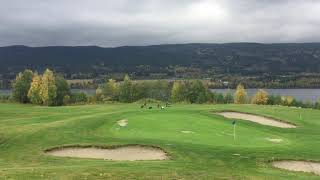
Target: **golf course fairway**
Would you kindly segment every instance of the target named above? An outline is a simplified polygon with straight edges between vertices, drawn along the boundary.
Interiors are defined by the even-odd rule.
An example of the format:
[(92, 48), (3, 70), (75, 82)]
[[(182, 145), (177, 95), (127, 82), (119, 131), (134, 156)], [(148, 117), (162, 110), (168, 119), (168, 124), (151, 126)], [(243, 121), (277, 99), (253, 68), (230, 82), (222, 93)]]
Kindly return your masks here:
[[(152, 109), (140, 108), (140, 104), (114, 104), (70, 106), (60, 107), (46, 107), (16, 104), (0, 104), (0, 179), (309, 179), (320, 179), (320, 176), (315, 173), (299, 172), (281, 169), (272, 165), (275, 161), (305, 161), (320, 162), (320, 111), (318, 110), (273, 106), (243, 105), (201, 105), (179, 104), (164, 109), (158, 108), (154, 104)], [(161, 149), (168, 157), (164, 159), (154, 160), (121, 161), (101, 159), (72, 157), (58, 157), (46, 153), (47, 149), (69, 147), (92, 147), (109, 148), (131, 146), (139, 147), (152, 147)], [(248, 121), (236, 120), (223, 117), (216, 112), (228, 111), (248, 113), (281, 120), (296, 125), (296, 128), (282, 128), (270, 126)], [(233, 124), (235, 120), (235, 132)]]

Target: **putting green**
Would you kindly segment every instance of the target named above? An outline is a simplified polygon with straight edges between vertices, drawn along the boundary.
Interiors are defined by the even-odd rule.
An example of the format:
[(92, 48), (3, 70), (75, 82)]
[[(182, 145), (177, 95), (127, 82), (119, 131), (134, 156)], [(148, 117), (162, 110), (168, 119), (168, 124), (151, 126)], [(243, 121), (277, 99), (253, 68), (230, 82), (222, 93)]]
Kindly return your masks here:
[[(139, 104), (113, 104), (58, 107), (54, 108), (13, 104), (0, 104), (0, 177), (15, 179), (152, 179), (290, 179), (320, 179), (316, 174), (295, 172), (273, 168), (271, 161), (276, 160), (308, 160), (319, 161), (320, 138), (319, 134), (320, 122), (320, 110), (302, 109), (274, 106), (236, 105), (174, 105), (170, 108), (160, 109), (141, 109)], [(65, 157), (56, 157), (45, 154), (44, 150), (54, 147), (72, 145), (95, 145), (99, 146), (122, 145), (128, 144), (152, 145), (158, 146), (166, 151), (170, 159), (163, 161), (114, 161), (94, 159), (85, 159)], [(232, 121), (214, 113), (228, 110), (256, 114), (286, 121), (297, 125), (297, 128), (280, 128), (262, 125), (248, 121), (236, 121), (236, 140), (234, 138)], [(119, 124), (119, 120), (126, 120), (126, 126)]]

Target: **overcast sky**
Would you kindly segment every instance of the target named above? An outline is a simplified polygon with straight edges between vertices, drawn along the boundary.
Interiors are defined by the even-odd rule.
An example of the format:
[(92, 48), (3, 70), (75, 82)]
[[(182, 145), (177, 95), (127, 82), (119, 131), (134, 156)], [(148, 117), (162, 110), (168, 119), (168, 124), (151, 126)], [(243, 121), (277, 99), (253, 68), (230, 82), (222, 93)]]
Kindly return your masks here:
[(214, 43), (237, 42), (262, 42), (266, 43), (289, 42), (320, 42), (320, 0), (0, 0), (0, 46), (15, 45), (43, 46), (66, 45), (95, 45), (108, 47), (128, 45), (142, 45), (176, 43)]

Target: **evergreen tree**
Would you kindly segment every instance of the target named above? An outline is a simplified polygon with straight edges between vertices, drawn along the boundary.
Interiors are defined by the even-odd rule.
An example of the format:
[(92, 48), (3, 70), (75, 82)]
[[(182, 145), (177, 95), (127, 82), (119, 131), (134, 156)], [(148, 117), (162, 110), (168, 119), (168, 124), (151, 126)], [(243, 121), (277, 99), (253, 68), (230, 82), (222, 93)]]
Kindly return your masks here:
[(210, 102), (217, 104), (221, 104), (224, 103), (224, 97), (222, 93), (212, 92), (209, 93)]
[(33, 72), (30, 70), (25, 70), (25, 71), (21, 73), (21, 72), (17, 75), (15, 81), (14, 81), (12, 86), (13, 88), (12, 96), (15, 101), (23, 103), (27, 103), (29, 102), (28, 95), (28, 91), (29, 91), (33, 76)]
[(62, 76), (58, 75), (59, 76), (55, 76), (56, 93), (56, 96), (54, 102), (55, 100), (54, 104), (59, 106), (64, 104), (63, 101), (64, 97), (71, 94), (70, 88), (68, 83), (67, 82)]
[(268, 104), (271, 105), (280, 105), (281, 103), (281, 96), (277, 95), (270, 95), (268, 98)]
[(247, 99), (247, 93), (243, 85), (241, 84), (240, 83), (237, 87), (237, 88), (234, 95), (234, 103), (237, 104), (245, 104)]
[(72, 93), (70, 99), (71, 102), (78, 104), (80, 103), (81, 104), (85, 103), (89, 100), (88, 99), (87, 95), (83, 92), (78, 92), (80, 93)]
[(187, 99), (192, 103), (203, 103), (207, 101), (208, 99), (208, 88), (199, 80), (194, 80), (196, 81), (191, 81), (188, 88), (186, 88), (188, 91), (188, 95)]

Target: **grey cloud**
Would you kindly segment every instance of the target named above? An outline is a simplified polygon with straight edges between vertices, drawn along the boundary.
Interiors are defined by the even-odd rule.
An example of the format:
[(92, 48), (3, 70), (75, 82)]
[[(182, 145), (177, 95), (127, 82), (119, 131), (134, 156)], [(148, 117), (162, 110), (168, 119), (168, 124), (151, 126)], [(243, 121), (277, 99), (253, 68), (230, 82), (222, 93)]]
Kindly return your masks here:
[(115, 0), (57, 0), (53, 1), (39, 0), (30, 0), (26, 1), (16, 0), (5, 1), (1, 0), (0, 13), (0, 46), (20, 44), (34, 46), (71, 45), (88, 45), (111, 46), (134, 45), (147, 45), (151, 44), (204, 42), (209, 43), (238, 42), (263, 42), (267, 43), (276, 42), (320, 42), (320, 1), (312, 0), (248, 0), (244, 1), (234, 0)]

